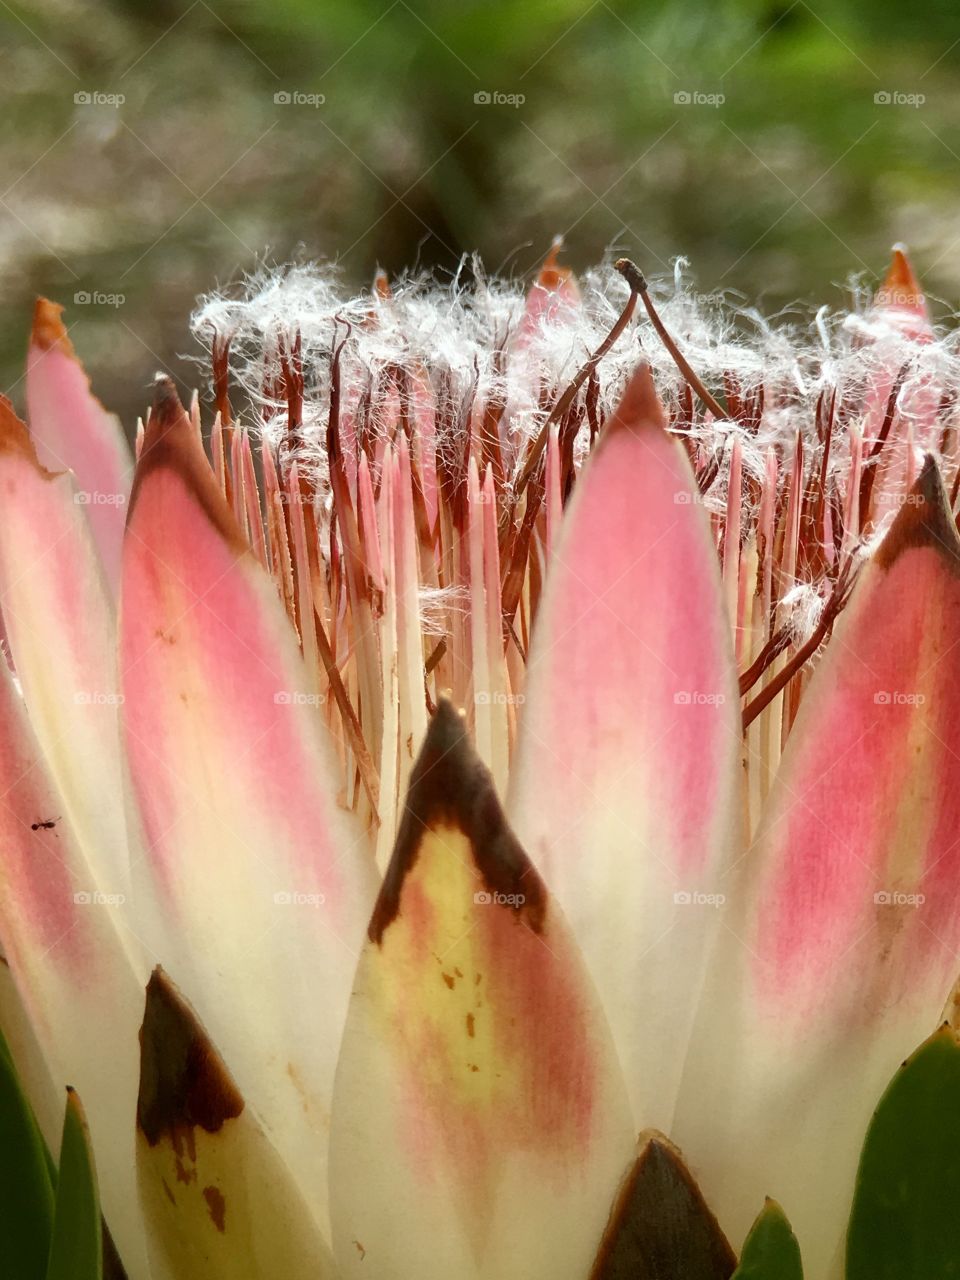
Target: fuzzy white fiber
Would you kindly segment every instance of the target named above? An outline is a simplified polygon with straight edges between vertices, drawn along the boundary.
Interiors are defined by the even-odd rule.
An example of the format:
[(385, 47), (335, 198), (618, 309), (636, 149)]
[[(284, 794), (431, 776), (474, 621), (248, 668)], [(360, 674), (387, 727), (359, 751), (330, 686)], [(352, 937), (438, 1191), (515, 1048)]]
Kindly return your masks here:
[[(347, 295), (334, 268), (309, 264), (257, 272), (231, 296), (216, 293), (202, 300), (192, 320), (194, 332), (207, 349), (214, 334), (231, 340), (231, 378), (252, 410), (252, 426), (276, 441), (285, 429), (285, 405), (263, 396), (264, 371), (275, 365), (278, 345), (301, 335), (305, 387), (302, 462), (323, 474), (332, 346), (346, 338), (342, 353), (343, 405), (351, 413), (388, 370), (398, 364), (423, 373), (427, 406), (443, 382), (459, 403), (476, 382), (475, 406), (494, 398), (507, 402), (500, 432), (507, 458), (519, 458), (524, 442), (539, 431), (545, 411), (608, 333), (628, 298), (628, 285), (608, 261), (579, 278), (580, 303), (547, 306), (536, 323), (524, 319), (529, 288), (517, 281), (490, 279), (473, 260), (468, 286), (463, 271), (447, 284), (412, 275), (391, 283), (391, 298)], [(960, 333), (950, 328), (924, 343), (912, 339), (887, 315), (872, 306), (866, 288), (851, 284), (847, 310), (791, 308), (769, 319), (734, 294), (699, 294), (680, 259), (671, 278), (650, 280), (650, 292), (669, 331), (706, 385), (722, 396), (726, 380), (733, 380), (742, 398), (764, 387), (764, 412), (758, 427), (697, 415), (692, 427), (704, 456), (727, 458), (734, 437), (741, 442), (744, 477), (763, 478), (769, 448), (787, 459), (800, 433), (811, 467), (817, 455), (816, 406), (821, 393), (836, 394), (840, 410), (831, 441), (830, 469), (842, 489), (849, 466), (849, 428), (856, 427), (868, 435), (879, 426), (865, 393), (895, 370), (907, 368), (897, 407), (902, 419), (909, 419), (914, 397), (934, 392), (948, 400), (960, 389)], [(676, 408), (684, 381), (639, 304), (634, 320), (598, 367), (600, 420), (611, 411), (629, 373), (641, 356), (650, 362), (664, 402)], [(721, 465), (705, 500), (712, 511), (723, 511), (727, 468)], [(374, 415), (367, 429), (387, 430), (391, 424)], [(497, 373), (496, 352), (506, 349), (505, 372)], [(586, 448), (586, 429), (577, 443), (578, 457)], [(461, 433), (465, 426), (459, 418), (447, 430)]]

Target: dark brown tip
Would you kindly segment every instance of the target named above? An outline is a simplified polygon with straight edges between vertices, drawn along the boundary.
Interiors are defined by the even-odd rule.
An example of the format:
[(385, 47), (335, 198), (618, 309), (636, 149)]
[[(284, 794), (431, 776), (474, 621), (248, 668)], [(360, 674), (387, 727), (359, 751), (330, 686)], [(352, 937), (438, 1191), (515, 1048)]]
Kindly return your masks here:
[(536, 933), (542, 929), (546, 908), (546, 889), (507, 822), (491, 776), (471, 745), (463, 718), (446, 698), (440, 700), (413, 770), (397, 840), (368, 931), (371, 940), (380, 945), (385, 931), (399, 913), (404, 880), (415, 863), (424, 832), (444, 825), (459, 830), (469, 840), (475, 865), (490, 894), (510, 895), (510, 901), (520, 900), (523, 905), (501, 907), (516, 912)]
[(186, 414), (181, 402), (174, 381), (167, 375), (159, 371), (155, 376), (153, 401), (148, 435), (150, 431), (160, 434), (179, 424), (186, 419)]
[(559, 264), (559, 254), (563, 246), (563, 236), (556, 236), (553, 241), (539, 273), (537, 283), (540, 287), (549, 291), (554, 291), (560, 288), (572, 280), (573, 274), (572, 270)]
[(875, 305), (880, 306), (899, 306), (923, 312), (925, 305), (925, 298), (920, 284), (913, 270), (904, 245), (898, 244), (893, 246), (891, 265), (875, 297)]
[(627, 258), (620, 258), (615, 261), (614, 267), (626, 281), (632, 292), (637, 293), (644, 293), (647, 289), (647, 284), (643, 274), (633, 261)]
[(138, 1127), (152, 1147), (166, 1136), (178, 1144), (183, 1134), (199, 1128), (215, 1134), (226, 1121), (242, 1113), (244, 1101), (223, 1060), (209, 1039), (194, 1011), (159, 965), (153, 972), (147, 986), (144, 1019), (140, 1032), (141, 1062), (137, 1117)]
[(677, 1148), (659, 1132), (651, 1131), (640, 1135), (638, 1156), (620, 1188), (589, 1280), (659, 1280), (663, 1277), (681, 1277), (685, 1280), (726, 1280), (735, 1270), (738, 1261)]
[(31, 336), (31, 344), (42, 350), (49, 350), (55, 347), (71, 358), (78, 359), (61, 318), (64, 309), (62, 305), (53, 302), (43, 297), (38, 297), (35, 303)]
[(928, 453), (921, 473), (903, 503), (894, 521), (875, 554), (874, 560), (881, 569), (888, 570), (905, 551), (914, 548), (929, 548), (939, 552), (952, 573), (960, 574), (960, 538), (940, 472), (934, 457)]
[(157, 372), (154, 377), (151, 409), (146, 423), (143, 444), (137, 470), (154, 460), (151, 455), (166, 456), (177, 452), (184, 443), (193, 451), (198, 451), (194, 435), (172, 378), (163, 372)]
[(159, 373), (155, 377), (153, 403), (136, 469), (128, 510), (128, 524), (137, 508), (139, 495), (151, 472), (164, 468), (177, 474), (207, 515), (211, 523), (226, 542), (239, 554), (249, 549), (249, 545), (218, 485), (206, 456), (180, 400), (173, 380), (167, 374)]

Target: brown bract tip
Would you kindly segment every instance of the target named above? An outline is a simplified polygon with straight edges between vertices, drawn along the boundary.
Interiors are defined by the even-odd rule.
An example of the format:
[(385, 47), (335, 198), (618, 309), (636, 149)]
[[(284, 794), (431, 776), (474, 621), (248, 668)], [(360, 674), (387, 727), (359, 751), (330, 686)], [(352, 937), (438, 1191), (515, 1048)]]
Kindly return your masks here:
[(28, 457), (38, 465), (35, 450), (26, 425), (18, 416), (11, 402), (4, 396), (0, 395), (0, 451), (20, 453)]
[(38, 297), (35, 303), (31, 339), (31, 344), (43, 350), (49, 350), (55, 347), (59, 349), (66, 355), (76, 360), (77, 356), (61, 318), (64, 309), (62, 305), (53, 302), (43, 297)]
[(655, 386), (649, 362), (642, 361), (637, 366), (628, 381), (617, 407), (606, 428), (605, 435), (610, 436), (617, 432), (626, 431), (636, 434), (653, 430), (666, 430), (666, 417)]
[(736, 1257), (676, 1147), (659, 1132), (649, 1131), (640, 1135), (638, 1156), (620, 1187), (589, 1280), (658, 1280), (662, 1277), (682, 1277), (686, 1280), (727, 1280), (737, 1266)]
[(906, 497), (894, 521), (875, 554), (875, 562), (881, 569), (888, 570), (905, 551), (915, 548), (929, 548), (938, 552), (953, 573), (960, 575), (960, 538), (938, 466), (933, 456), (928, 453), (920, 475)]
[(144, 1018), (140, 1033), (141, 1059), (139, 1092), (137, 1107), (137, 1126), (152, 1147), (167, 1135), (178, 1141), (183, 1132), (201, 1128), (210, 1133), (217, 1132), (226, 1121), (239, 1115), (244, 1108), (244, 1100), (223, 1060), (211, 1042), (194, 1011), (159, 965), (153, 972), (147, 986)]
[(895, 244), (892, 250), (892, 260), (886, 276), (875, 297), (875, 305), (881, 307), (897, 306), (925, 313), (925, 296), (907, 255), (905, 245)]
[(562, 236), (556, 236), (539, 273), (537, 282), (540, 287), (550, 291), (557, 290), (572, 280), (573, 272), (570, 268), (560, 266), (558, 260), (559, 253), (563, 246), (563, 240)]
[(150, 474), (164, 468), (177, 474), (192, 494), (224, 541), (239, 553), (246, 551), (249, 545), (241, 531), (231, 508), (220, 490), (206, 456), (179, 398), (174, 382), (168, 375), (157, 373), (154, 385), (154, 399), (135, 473), (128, 511), (128, 522), (137, 508), (139, 495)]
[(158, 372), (154, 380), (154, 395), (148, 430), (148, 437), (166, 433), (168, 430), (186, 420), (186, 414), (173, 381), (168, 375)]
[(174, 383), (168, 375), (159, 372), (155, 375), (153, 402), (145, 428), (143, 442), (136, 468), (130, 503), (131, 512), (136, 503), (137, 493), (146, 474), (155, 467), (165, 463), (180, 470), (183, 459), (193, 460), (193, 455), (200, 452), (192, 433)]
[(446, 698), (440, 700), (413, 771), (395, 847), (369, 927), (370, 940), (380, 945), (385, 930), (399, 914), (404, 881), (415, 862), (425, 832), (443, 825), (459, 830), (470, 842), (474, 863), (490, 893), (508, 895), (509, 901), (523, 904), (499, 908), (513, 911), (537, 933), (542, 929), (546, 908), (546, 889), (507, 822), (491, 776), (471, 745), (463, 718)]

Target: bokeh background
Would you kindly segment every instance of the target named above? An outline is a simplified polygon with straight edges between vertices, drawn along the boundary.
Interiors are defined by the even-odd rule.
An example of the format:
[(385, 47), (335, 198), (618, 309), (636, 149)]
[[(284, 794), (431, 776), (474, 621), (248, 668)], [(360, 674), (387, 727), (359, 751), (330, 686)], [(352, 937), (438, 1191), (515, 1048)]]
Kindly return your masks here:
[(0, 386), (22, 405), (22, 362), (33, 295), (40, 291), (68, 305), (66, 320), (103, 400), (132, 421), (156, 367), (195, 383), (187, 321), (195, 295), (236, 280), (260, 262), (319, 256), (337, 261), (349, 286), (367, 285), (377, 264), (392, 272), (413, 264), (448, 274), (464, 251), (478, 250), (489, 269), (529, 276), (557, 233), (565, 235), (567, 262), (582, 267), (611, 249), (630, 254), (649, 272), (668, 271), (676, 255), (689, 257), (701, 288), (739, 290), (772, 312), (796, 300), (838, 302), (851, 273), (875, 279), (894, 239), (905, 239), (942, 315), (954, 309), (960, 290), (960, 12), (955, 0), (732, 0), (593, 0), (231, 0), (0, 0), (3, 114), (0, 135), (0, 259), (5, 297), (0, 354)]

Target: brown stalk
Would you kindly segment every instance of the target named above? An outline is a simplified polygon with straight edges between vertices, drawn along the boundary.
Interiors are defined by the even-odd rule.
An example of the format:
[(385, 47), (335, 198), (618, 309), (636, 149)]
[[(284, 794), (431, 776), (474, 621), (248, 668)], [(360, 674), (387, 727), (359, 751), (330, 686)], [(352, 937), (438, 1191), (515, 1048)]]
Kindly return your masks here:
[(742, 722), (744, 730), (775, 698), (788, 684), (817, 650), (830, 633), (838, 615), (846, 603), (856, 577), (856, 572), (849, 561), (839, 575), (835, 588), (825, 605), (818, 625), (810, 637), (796, 652), (785, 666), (757, 696), (743, 710)]
[(884, 418), (874, 447), (864, 466), (861, 482), (859, 498), (859, 507), (860, 533), (864, 532), (879, 460), (879, 456), (887, 440), (896, 412), (896, 403), (905, 378), (908, 366), (904, 364), (893, 383), (887, 402)]
[(688, 383), (708, 410), (718, 419), (725, 419), (730, 416), (727, 412), (706, 388), (686, 359), (664, 325), (650, 297), (647, 282), (638, 268), (629, 259), (619, 259), (615, 265), (631, 286), (641, 297), (648, 316), (663, 344)]
[(548, 439), (550, 426), (566, 414), (584, 381), (590, 376), (624, 331), (633, 316), (640, 289), (646, 289), (645, 281), (635, 266), (626, 259), (620, 259), (614, 265), (630, 286), (630, 294), (622, 312), (606, 337), (577, 373), (564, 391), (555, 402), (536, 439), (530, 447), (516, 484), (517, 495), (523, 492), (540, 461)]
[(790, 629), (782, 626), (775, 634), (763, 647), (752, 664), (739, 676), (739, 691), (742, 698), (761, 677), (768, 667), (788, 646), (790, 641)]

